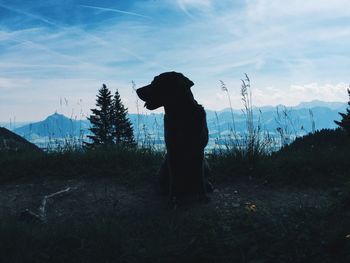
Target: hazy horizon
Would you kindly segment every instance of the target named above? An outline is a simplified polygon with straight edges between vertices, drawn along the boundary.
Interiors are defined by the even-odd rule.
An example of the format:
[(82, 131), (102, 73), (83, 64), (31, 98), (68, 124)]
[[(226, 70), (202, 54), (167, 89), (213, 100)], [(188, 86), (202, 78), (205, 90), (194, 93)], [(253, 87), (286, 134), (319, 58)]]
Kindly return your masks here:
[[(81, 116), (70, 114), (69, 116), (68, 112), (64, 112), (64, 110), (62, 111), (56, 110), (53, 112), (49, 113), (41, 119), (31, 119), (25, 120), (17, 119), (17, 117), (11, 118), (7, 120), (1, 120), (0, 118), (0, 126), (1, 128), (1, 124), (18, 123), (30, 123), (39, 122), (44, 120), (48, 117), (52, 115), (57, 114), (63, 115), (68, 118), (79, 120), (86, 120), (88, 116), (84, 116), (80, 115)], [(295, 105), (290, 105), (288, 106), (283, 104), (269, 105), (253, 106), (253, 108), (258, 109), (266, 107), (272, 107), (285, 106), (289, 109), (293, 109), (295, 107), (301, 106), (302, 104), (317, 103), (329, 103), (327, 104), (337, 103), (347, 105), (347, 101), (325, 101), (314, 100), (310, 101), (304, 101), (299, 103)], [(130, 114), (146, 114), (146, 115), (163, 113), (163, 111), (161, 107), (160, 109), (155, 111), (143, 110), (143, 111), (139, 113), (135, 112), (127, 112)], [(204, 109), (207, 111), (214, 111), (219, 113), (225, 111), (230, 111), (230, 109), (229, 104), (228, 106), (217, 110), (215, 110), (208, 108)], [(234, 111), (238, 111), (241, 112), (244, 108), (242, 104), (242, 107), (238, 108), (233, 108)], [(143, 103), (141, 101), (140, 103), (140, 107), (142, 107)], [(341, 110), (345, 110), (345, 107), (344, 109)]]
[[(0, 121), (5, 122), (9, 120), (28, 121), (42, 120), (56, 111), (69, 116), (85, 116), (90, 114), (89, 109), (94, 108), (97, 91), (105, 82), (112, 92), (118, 89), (124, 103), (131, 113), (136, 113), (136, 95), (132, 88), (132, 80), (138, 87), (148, 84), (154, 76), (166, 71), (180, 71), (194, 81), (195, 85), (192, 89), (196, 99), (209, 110), (220, 110), (228, 107), (227, 95), (221, 89), (219, 81), (224, 81), (230, 91), (233, 107), (238, 109), (242, 107), (240, 95), (240, 80), (246, 72), (252, 80), (253, 104), (258, 106), (283, 104), (289, 106), (312, 100), (346, 102), (349, 79), (350, 31), (350, 2), (346, 0), (311, 0), (306, 2), (301, 0), (282, 1), (274, 0), (217, 1), (209, 0), (132, 0), (128, 1), (96, 0), (41, 1), (35, 0), (26, 2), (20, 0), (0, 1)], [(140, 101), (140, 113), (150, 112), (143, 108)]]

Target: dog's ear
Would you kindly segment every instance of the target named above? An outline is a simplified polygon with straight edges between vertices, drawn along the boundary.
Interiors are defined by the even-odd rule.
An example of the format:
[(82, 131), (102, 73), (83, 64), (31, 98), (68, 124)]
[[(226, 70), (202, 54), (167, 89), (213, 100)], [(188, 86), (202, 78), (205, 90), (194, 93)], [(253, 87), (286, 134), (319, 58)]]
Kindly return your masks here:
[(184, 76), (183, 74), (179, 73), (178, 77), (177, 78), (177, 85), (181, 86), (182, 87), (186, 87), (184, 88), (190, 89), (194, 84), (191, 80)]

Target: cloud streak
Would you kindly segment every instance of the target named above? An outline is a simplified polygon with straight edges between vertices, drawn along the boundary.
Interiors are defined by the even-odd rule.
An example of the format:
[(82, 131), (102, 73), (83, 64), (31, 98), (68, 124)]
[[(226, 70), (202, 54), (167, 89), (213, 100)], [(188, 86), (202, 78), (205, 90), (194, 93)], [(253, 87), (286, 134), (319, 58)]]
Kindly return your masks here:
[(49, 25), (57, 27), (58, 25), (54, 22), (44, 17), (34, 14), (30, 12), (25, 11), (15, 8), (12, 7), (8, 5), (6, 5), (1, 2), (0, 3), (0, 7), (8, 10), (12, 12), (14, 12), (28, 17), (45, 23)]
[(113, 12), (121, 14), (125, 14), (127, 15), (140, 17), (150, 19), (152, 18), (149, 16), (144, 15), (137, 13), (121, 10), (113, 8), (107, 8), (95, 6), (85, 5), (79, 5), (80, 7), (92, 9), (103, 11)]

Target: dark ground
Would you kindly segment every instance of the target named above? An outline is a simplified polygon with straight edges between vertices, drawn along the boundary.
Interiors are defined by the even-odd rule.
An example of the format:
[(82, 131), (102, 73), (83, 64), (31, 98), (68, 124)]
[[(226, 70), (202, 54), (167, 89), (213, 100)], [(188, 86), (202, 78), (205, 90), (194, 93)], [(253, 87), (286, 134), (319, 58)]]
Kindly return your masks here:
[[(129, 216), (137, 214), (141, 216), (165, 214), (169, 213), (166, 199), (158, 195), (155, 190), (154, 184), (142, 184), (134, 187), (124, 186), (112, 178), (86, 178), (82, 177), (72, 179), (42, 178), (35, 180), (21, 180), (0, 185), (0, 211), (1, 215), (9, 214), (14, 216), (27, 209), (39, 214), (39, 209), (45, 196), (69, 188), (70, 190), (50, 198), (46, 207), (48, 222), (73, 218), (78, 218), (85, 220), (91, 217), (97, 217), (102, 214), (113, 214), (117, 216)], [(246, 212), (247, 205), (256, 205), (256, 212), (274, 216), (284, 210), (303, 208), (314, 208), (319, 209), (329, 207), (337, 193), (342, 193), (341, 189), (335, 187), (328, 190), (320, 189), (301, 189), (289, 187), (280, 188), (272, 187), (242, 181), (233, 183), (216, 185), (214, 193), (210, 194), (211, 202), (205, 205), (194, 202), (179, 208), (179, 213), (188, 209), (216, 210), (222, 213), (239, 213)]]
[[(176, 210), (170, 210), (165, 199), (157, 195), (153, 184), (140, 184), (134, 187), (122, 184), (112, 178), (81, 177), (72, 179), (62, 178), (21, 179), (14, 182), (4, 183), (0, 186), (0, 213), (2, 218), (0, 244), (2, 248), (0, 262), (198, 262), (294, 262), (348, 262), (349, 256), (350, 229), (348, 223), (349, 214), (340, 212), (338, 203), (347, 189), (333, 187), (328, 190), (317, 188), (296, 188), (288, 187), (278, 188), (247, 181), (233, 182), (217, 185), (209, 204), (193, 203), (180, 207)], [(70, 186), (70, 191), (48, 198), (46, 209), (46, 222), (22, 222), (20, 214), (27, 209), (38, 214), (44, 196), (66, 189)]]

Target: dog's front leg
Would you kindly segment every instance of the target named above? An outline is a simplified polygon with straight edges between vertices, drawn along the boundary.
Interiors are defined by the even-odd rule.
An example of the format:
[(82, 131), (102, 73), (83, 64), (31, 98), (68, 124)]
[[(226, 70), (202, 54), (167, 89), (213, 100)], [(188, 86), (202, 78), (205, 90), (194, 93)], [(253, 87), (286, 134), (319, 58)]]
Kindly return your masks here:
[(176, 173), (177, 172), (176, 169), (177, 169), (175, 160), (172, 159), (168, 154), (166, 159), (168, 171), (168, 179), (169, 185), (168, 183), (169, 191), (169, 205), (171, 209), (176, 209), (178, 204), (176, 203), (178, 202), (177, 198), (178, 192), (177, 185), (178, 183), (176, 179), (177, 178)]

